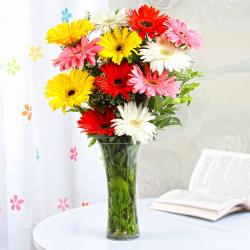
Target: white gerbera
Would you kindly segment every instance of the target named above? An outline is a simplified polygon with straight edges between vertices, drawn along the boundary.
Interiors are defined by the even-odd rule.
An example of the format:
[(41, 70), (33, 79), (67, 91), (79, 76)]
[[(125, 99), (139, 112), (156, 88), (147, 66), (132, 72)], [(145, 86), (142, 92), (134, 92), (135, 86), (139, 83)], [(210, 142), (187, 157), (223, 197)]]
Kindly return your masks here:
[(90, 21), (95, 25), (96, 29), (102, 32), (106, 32), (111, 30), (109, 29), (113, 29), (117, 26), (126, 26), (127, 24), (126, 17), (126, 13), (125, 9), (121, 9), (121, 10), (106, 12), (108, 11), (102, 11), (89, 13), (90, 15)]
[(118, 109), (120, 113), (121, 117), (116, 119), (112, 120), (114, 129), (115, 129), (115, 134), (119, 136), (126, 135), (131, 136), (134, 144), (137, 141), (141, 142), (142, 144), (146, 144), (150, 139), (151, 141), (156, 133), (156, 126), (150, 122), (149, 121), (154, 119), (155, 118), (149, 111), (147, 107), (142, 107), (142, 105), (137, 106), (135, 102), (128, 102), (130, 103), (126, 103), (123, 108), (123, 106), (118, 106)]
[(180, 71), (190, 66), (191, 62), (191, 58), (185, 54), (185, 52), (179, 49), (178, 49), (173, 45), (170, 42), (161, 40), (157, 40), (157, 42), (149, 41), (139, 52), (143, 61), (145, 62), (149, 62), (150, 64), (150, 68), (152, 71), (156, 71), (160, 74), (162, 73), (164, 69), (171, 71), (175, 70), (176, 71)]

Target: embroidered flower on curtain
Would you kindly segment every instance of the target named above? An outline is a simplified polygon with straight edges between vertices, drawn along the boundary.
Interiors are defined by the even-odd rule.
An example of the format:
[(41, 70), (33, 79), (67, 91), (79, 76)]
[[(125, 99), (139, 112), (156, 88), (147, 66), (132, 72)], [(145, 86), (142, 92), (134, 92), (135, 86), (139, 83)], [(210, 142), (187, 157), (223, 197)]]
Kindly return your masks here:
[(35, 157), (38, 162), (40, 159), (40, 154), (38, 148), (36, 148), (36, 150)]
[(73, 15), (69, 12), (68, 8), (65, 8), (65, 9), (61, 11), (62, 16), (61, 20), (63, 21), (61, 22), (69, 22), (69, 20), (72, 16)]
[(77, 149), (74, 145), (74, 147), (70, 149), (70, 159), (75, 161), (76, 162), (77, 161), (78, 151), (77, 153)]
[(11, 209), (13, 210), (17, 209), (15, 210), (20, 211), (21, 209), (21, 204), (25, 203), (24, 202), (24, 200), (19, 198), (18, 195), (15, 194), (13, 197), (13, 198), (10, 199)]
[(40, 58), (44, 57), (43, 56), (42, 51), (41, 53), (41, 48), (40, 46), (36, 47), (32, 47), (32, 45), (29, 49), (29, 51), (28, 55), (31, 59), (31, 60), (35, 62), (36, 61)]
[(59, 198), (59, 200), (58, 209), (64, 212), (66, 210), (69, 208), (68, 199), (66, 198)]
[(20, 65), (17, 63), (16, 59), (13, 59), (7, 62), (7, 68), (6, 70), (8, 74), (15, 76), (17, 72), (21, 69)]
[(28, 118), (26, 119), (29, 121), (31, 121), (32, 117), (32, 106), (27, 104), (25, 104), (24, 109), (24, 111), (22, 111), (22, 115)]

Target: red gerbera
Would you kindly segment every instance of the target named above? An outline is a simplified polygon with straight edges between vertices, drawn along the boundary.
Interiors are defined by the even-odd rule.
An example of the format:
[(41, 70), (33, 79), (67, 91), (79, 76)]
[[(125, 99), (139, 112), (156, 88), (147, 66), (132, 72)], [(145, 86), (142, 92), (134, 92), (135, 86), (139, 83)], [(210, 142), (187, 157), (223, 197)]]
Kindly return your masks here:
[(129, 101), (130, 99), (129, 91), (130, 93), (132, 91), (132, 87), (127, 85), (128, 77), (128, 76), (132, 69), (132, 65), (130, 65), (126, 62), (124, 62), (119, 65), (112, 63), (105, 64), (102, 66), (100, 68), (105, 75), (106, 76), (100, 77), (96, 77), (96, 81), (95, 83), (105, 94), (109, 94), (113, 96), (114, 97), (118, 96), (120, 94)]
[(144, 39), (146, 35), (147, 34), (150, 38), (154, 38), (162, 34), (166, 31), (167, 27), (163, 24), (168, 20), (168, 16), (164, 14), (160, 15), (160, 11), (151, 6), (144, 5), (139, 8), (138, 12), (134, 9), (129, 9), (127, 15), (127, 20), (130, 25), (131, 25), (132, 29), (137, 31), (142, 39)]
[(99, 112), (101, 111), (96, 110), (92, 110), (90, 109), (84, 112), (82, 116), (78, 122), (78, 127), (83, 129), (82, 133), (83, 132), (84, 132), (89, 135), (95, 134), (99, 134), (111, 136), (114, 134), (114, 128), (110, 126), (112, 125), (111, 121), (116, 117), (112, 108), (106, 108), (104, 113)]

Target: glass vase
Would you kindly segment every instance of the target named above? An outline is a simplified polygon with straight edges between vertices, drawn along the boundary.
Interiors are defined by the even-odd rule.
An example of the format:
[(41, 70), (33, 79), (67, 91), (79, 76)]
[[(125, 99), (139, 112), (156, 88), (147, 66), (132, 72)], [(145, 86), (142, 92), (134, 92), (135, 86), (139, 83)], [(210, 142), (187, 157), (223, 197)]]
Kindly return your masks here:
[(136, 171), (137, 159), (139, 148), (139, 144), (127, 143), (100, 143), (103, 155), (107, 179), (108, 195), (108, 214), (107, 237), (110, 238), (119, 240), (126, 239), (132, 239), (139, 236), (139, 230), (136, 203)]

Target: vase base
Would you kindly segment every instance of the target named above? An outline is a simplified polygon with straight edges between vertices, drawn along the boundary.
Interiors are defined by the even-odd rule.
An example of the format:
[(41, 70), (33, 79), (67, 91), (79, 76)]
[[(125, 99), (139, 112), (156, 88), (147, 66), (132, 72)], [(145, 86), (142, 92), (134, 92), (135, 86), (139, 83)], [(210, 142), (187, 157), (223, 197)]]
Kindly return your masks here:
[(137, 238), (141, 235), (139, 233), (135, 235), (134, 235), (116, 236), (118, 235), (107, 235), (107, 238), (111, 240), (116, 240), (118, 241), (123, 240), (127, 241), (125, 240), (132, 240)]

